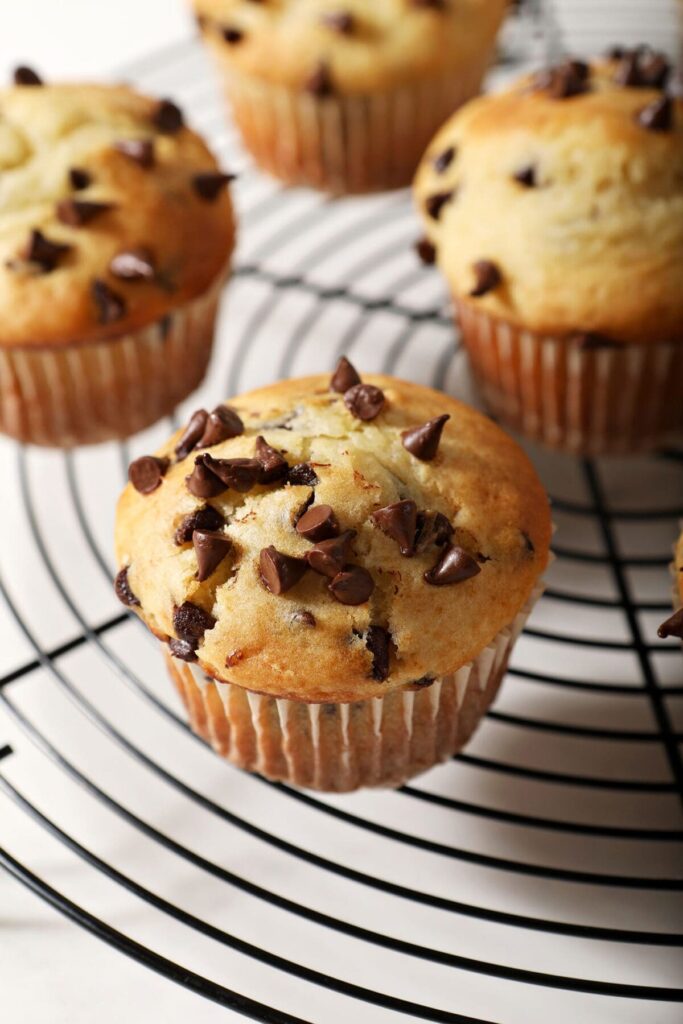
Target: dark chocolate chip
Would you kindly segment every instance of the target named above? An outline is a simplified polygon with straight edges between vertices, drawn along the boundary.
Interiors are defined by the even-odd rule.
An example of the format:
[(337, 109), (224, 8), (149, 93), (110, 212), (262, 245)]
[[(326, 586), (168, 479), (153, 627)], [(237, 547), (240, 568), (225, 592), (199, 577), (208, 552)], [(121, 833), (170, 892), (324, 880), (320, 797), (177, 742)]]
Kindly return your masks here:
[(641, 63), (641, 78), (645, 87), (660, 89), (664, 89), (668, 82), (672, 70), (671, 66), (665, 57), (659, 53), (655, 53)]
[(330, 381), (330, 390), (334, 392), (343, 394), (352, 387), (361, 383), (361, 378), (355, 368), (344, 355), (339, 360)]
[(329, 67), (325, 62), (321, 61), (316, 68), (307, 81), (305, 87), (306, 91), (318, 98), (323, 98), (328, 97), (333, 94), (334, 90), (332, 79)]
[(366, 636), (366, 646), (373, 658), (372, 671), (372, 678), (377, 681), (384, 681), (389, 677), (390, 655), (392, 640), (391, 634), (383, 627), (374, 625), (369, 627)]
[(305, 609), (301, 609), (293, 612), (291, 616), (291, 622), (310, 628), (315, 628), (317, 624), (315, 617), (312, 613)]
[(614, 77), (615, 83), (628, 87), (636, 87), (661, 89), (665, 88), (671, 72), (671, 66), (663, 54), (649, 51), (645, 48), (637, 48), (633, 50), (622, 51)]
[(420, 679), (413, 680), (410, 684), (411, 686), (421, 688), (419, 689), (427, 688), (433, 684), (436, 678), (425, 674), (425, 676), (418, 678)]
[(502, 282), (502, 275), (497, 265), (489, 260), (483, 259), (476, 262), (473, 266), (473, 270), (475, 278), (475, 283), (469, 294), (473, 297), (480, 297), (495, 289)]
[(412, 556), (415, 550), (414, 546), (417, 524), (417, 507), (415, 502), (409, 498), (386, 506), (372, 513), (371, 518), (376, 525), (399, 545), (399, 549), (402, 555), (408, 557)]
[(353, 13), (342, 10), (340, 11), (326, 13), (321, 16), (321, 20), (324, 25), (334, 31), (340, 34), (349, 35), (353, 33), (355, 24)]
[(570, 341), (582, 350), (594, 350), (619, 347), (620, 343), (596, 332), (581, 332), (571, 336)]
[(348, 530), (338, 536), (318, 542), (306, 555), (307, 562), (313, 570), (321, 575), (333, 578), (344, 568), (350, 558), (352, 542), (356, 535), (356, 530)]
[(589, 88), (590, 68), (585, 62), (574, 60), (568, 60), (559, 65), (540, 73), (536, 78), (536, 86), (541, 89), (546, 90), (553, 99), (567, 99), (587, 92)]
[(422, 554), (432, 543), (440, 547), (449, 542), (453, 533), (453, 528), (443, 512), (417, 512), (417, 529), (415, 535), (415, 549), (418, 554)]
[(363, 421), (369, 421), (375, 418), (383, 409), (385, 402), (385, 397), (382, 390), (373, 385), (360, 383), (353, 386), (344, 393), (344, 403), (354, 417)]
[(202, 582), (209, 578), (230, 551), (232, 545), (228, 536), (218, 531), (197, 529), (193, 532), (192, 540), (197, 559), (197, 580)]
[(117, 573), (114, 583), (114, 588), (117, 598), (126, 606), (139, 606), (140, 602), (131, 589), (128, 577), (129, 566), (125, 566)]
[(454, 191), (450, 190), (432, 194), (425, 200), (425, 209), (429, 217), (435, 220), (439, 220), (444, 206), (453, 198)]
[(121, 251), (113, 257), (109, 265), (109, 270), (112, 275), (118, 278), (129, 281), (142, 280), (153, 280), (156, 273), (154, 258), (150, 250), (144, 247), (138, 247), (133, 249)]
[(225, 523), (224, 517), (213, 507), (207, 505), (189, 514), (182, 519), (175, 532), (174, 537), (175, 544), (179, 546), (191, 542), (195, 531), (218, 531)]
[(114, 148), (128, 158), (139, 165), (144, 168), (149, 168), (153, 166), (155, 157), (154, 152), (154, 142), (150, 139), (128, 139), (126, 140), (120, 140), (114, 143)]
[(115, 322), (121, 319), (126, 315), (127, 309), (126, 303), (123, 297), (108, 286), (103, 280), (96, 278), (91, 282), (91, 293), (98, 312), (98, 319), (101, 324), (107, 324)]
[(353, 606), (359, 605), (368, 601), (374, 589), (374, 582), (369, 572), (362, 567), (354, 565), (348, 565), (328, 583), (328, 588), (335, 599), (342, 604)]
[(672, 130), (674, 121), (674, 105), (671, 96), (662, 96), (640, 110), (636, 116), (637, 123), (648, 131), (665, 132)]
[(219, 405), (209, 413), (203, 434), (198, 443), (197, 447), (201, 448), (210, 447), (231, 438), (239, 436), (244, 433), (244, 424), (234, 409), (225, 405)]
[(71, 186), (74, 190), (81, 190), (87, 188), (92, 182), (92, 177), (89, 172), (84, 169), (76, 167), (71, 167), (68, 172), (69, 181)]
[(456, 152), (455, 146), (451, 145), (434, 157), (432, 161), (432, 166), (437, 173), (442, 173), (446, 171), (451, 164), (455, 156)]
[(26, 66), (18, 66), (14, 71), (13, 76), (14, 84), (22, 86), (40, 86), (44, 84), (39, 75), (32, 69)]
[(54, 270), (62, 257), (71, 249), (71, 245), (50, 241), (39, 229), (32, 229), (29, 238), (20, 255), (22, 259), (35, 263), (46, 273)]
[(317, 476), (313, 468), (310, 463), (300, 463), (290, 468), (287, 475), (287, 480), (290, 485), (303, 485), (313, 487), (317, 485), (319, 481)]
[(280, 595), (288, 591), (298, 583), (308, 569), (307, 562), (303, 559), (292, 557), (279, 552), (273, 545), (260, 551), (259, 566), (261, 579), (266, 588), (275, 595)]
[(403, 447), (415, 457), (423, 461), (431, 461), (436, 456), (444, 425), (450, 418), (449, 414), (444, 414), (421, 425), (401, 433)]
[(173, 613), (173, 625), (179, 639), (197, 644), (203, 638), (206, 631), (213, 629), (217, 621), (208, 611), (186, 600), (182, 605), (175, 607)]
[(194, 644), (186, 640), (170, 638), (168, 642), (168, 646), (171, 654), (178, 659), (188, 662), (195, 662), (197, 658)]
[(284, 479), (288, 473), (288, 464), (282, 455), (267, 443), (262, 435), (258, 435), (255, 442), (255, 458), (260, 467), (259, 482), (265, 484)]
[(423, 575), (425, 580), (429, 585), (440, 586), (460, 583), (478, 574), (481, 570), (475, 559), (462, 548), (457, 546), (448, 546), (435, 565)]
[(514, 180), (526, 188), (533, 188), (537, 187), (536, 172), (534, 165), (528, 165), (515, 172), (513, 175)]
[(96, 218), (114, 208), (112, 203), (81, 200), (69, 198), (57, 202), (56, 213), (58, 220), (67, 225), (74, 227), (79, 227), (89, 223)]
[(159, 487), (169, 465), (169, 459), (147, 455), (138, 458), (129, 464), (128, 477), (131, 483), (140, 494), (149, 494)]
[(222, 190), (234, 179), (234, 175), (221, 172), (202, 172), (193, 176), (192, 183), (195, 193), (203, 200), (209, 202), (215, 201)]
[(207, 411), (203, 409), (198, 409), (193, 413), (174, 450), (177, 458), (179, 461), (187, 457), (192, 450), (197, 446), (200, 439), (203, 436), (208, 417)]
[(657, 634), (662, 639), (672, 636), (683, 640), (683, 608), (677, 609), (677, 611), (658, 627)]
[(330, 505), (321, 504), (312, 506), (299, 518), (296, 524), (296, 531), (306, 539), (314, 543), (336, 537), (339, 533), (339, 525), (336, 517)]
[(435, 265), (437, 254), (437, 250), (433, 243), (428, 238), (422, 238), (416, 242), (414, 248), (421, 262), (427, 266)]
[(241, 493), (245, 493), (252, 489), (260, 480), (261, 467), (255, 459), (240, 458), (222, 459), (216, 459), (207, 453), (203, 457), (205, 466), (220, 480), (228, 487)]
[(210, 470), (205, 463), (207, 455), (200, 455), (195, 458), (194, 467), (192, 473), (186, 477), (186, 486), (193, 495), (204, 499), (218, 496), (224, 492), (227, 488), (223, 481)]
[(222, 30), (223, 39), (230, 45), (238, 45), (244, 38), (244, 32), (240, 29), (234, 26), (225, 26)]
[(166, 134), (176, 134), (183, 126), (184, 121), (182, 112), (178, 106), (169, 99), (162, 99), (158, 103), (152, 116), (152, 122), (159, 132)]

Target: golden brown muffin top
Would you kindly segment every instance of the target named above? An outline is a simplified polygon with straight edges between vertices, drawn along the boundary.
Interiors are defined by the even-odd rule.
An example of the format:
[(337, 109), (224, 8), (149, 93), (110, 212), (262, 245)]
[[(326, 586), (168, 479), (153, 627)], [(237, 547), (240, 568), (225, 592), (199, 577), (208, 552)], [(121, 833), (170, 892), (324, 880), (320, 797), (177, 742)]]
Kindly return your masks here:
[(649, 51), (641, 50), (590, 65), (573, 62), (517, 82), (504, 92), (476, 99), (460, 110), (436, 135), (416, 176), (415, 193), (429, 239), (437, 249), (437, 261), (455, 294), (491, 314), (533, 330), (550, 333), (594, 333), (615, 341), (641, 342), (683, 339), (683, 101), (666, 96), (667, 62)]
[(331, 391), (329, 377), (317, 376), (283, 382), (241, 396), (206, 420), (206, 412), (195, 417), (184, 443), (179, 432), (154, 457), (136, 461), (119, 503), (116, 523), (117, 593), (178, 656), (194, 660), (210, 675), (257, 692), (310, 701), (356, 701), (453, 672), (478, 655), (524, 606), (547, 562), (551, 528), (547, 497), (528, 459), (512, 440), (483, 415), (440, 392), (384, 376), (364, 376), (361, 385), (347, 366)]
[(336, 90), (346, 94), (380, 91), (402, 84), (455, 71), (459, 63), (490, 49), (503, 17), (507, 0), (371, 0), (248, 0), (192, 0), (205, 38), (242, 73), (292, 88), (320, 94)]
[[(234, 228), (230, 198), (214, 158), (200, 137), (184, 125), (182, 114), (170, 101), (147, 98), (124, 86), (24, 84), (0, 90), (0, 346), (48, 346), (111, 337), (153, 322), (203, 291), (224, 268), (233, 245)], [(17, 76), (24, 81), (31, 75), (26, 69)]]

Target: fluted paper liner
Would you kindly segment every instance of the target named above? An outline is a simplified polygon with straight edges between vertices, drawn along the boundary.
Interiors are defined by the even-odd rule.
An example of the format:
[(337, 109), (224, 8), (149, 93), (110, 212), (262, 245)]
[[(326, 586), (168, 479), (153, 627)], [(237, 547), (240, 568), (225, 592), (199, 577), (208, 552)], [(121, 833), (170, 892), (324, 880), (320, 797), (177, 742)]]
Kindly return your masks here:
[(187, 710), (192, 729), (210, 743), (214, 750), (237, 766), (274, 779), (318, 790), (345, 792), (364, 786), (393, 787), (449, 758), (464, 746), (495, 698), (515, 642), (543, 588), (539, 584), (522, 610), (473, 661), (424, 688), (391, 691), (387, 696), (350, 703), (309, 703), (256, 694), (231, 683), (214, 681), (194, 665), (173, 658), (164, 644), (168, 669)]

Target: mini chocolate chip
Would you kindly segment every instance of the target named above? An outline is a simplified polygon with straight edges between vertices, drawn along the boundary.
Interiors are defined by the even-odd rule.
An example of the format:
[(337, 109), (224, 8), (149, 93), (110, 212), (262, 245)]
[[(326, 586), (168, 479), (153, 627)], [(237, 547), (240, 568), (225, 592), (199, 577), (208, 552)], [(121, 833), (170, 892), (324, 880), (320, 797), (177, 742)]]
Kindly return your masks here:
[(56, 213), (58, 220), (67, 225), (74, 227), (79, 227), (91, 222), (91, 221), (114, 208), (114, 204), (105, 202), (97, 202), (68, 198), (57, 202)]
[(197, 643), (203, 639), (205, 632), (214, 628), (216, 620), (211, 614), (192, 602), (186, 601), (181, 605), (173, 608), (173, 625), (179, 639)]
[(456, 152), (455, 146), (451, 145), (434, 157), (432, 161), (432, 166), (437, 173), (443, 173), (451, 164), (455, 156)]
[(89, 172), (84, 169), (76, 167), (71, 167), (68, 172), (69, 181), (71, 186), (74, 190), (81, 190), (87, 188), (92, 182), (92, 177)]
[(372, 625), (368, 630), (366, 636), (366, 646), (373, 658), (372, 671), (372, 678), (377, 681), (384, 681), (389, 677), (390, 651), (392, 640), (391, 634), (384, 627)]
[(309, 508), (298, 520), (295, 528), (297, 532), (306, 539), (314, 543), (335, 537), (339, 534), (339, 525), (336, 517), (330, 505), (320, 504)]
[(62, 256), (71, 250), (71, 245), (50, 241), (39, 229), (33, 229), (30, 234), (29, 239), (20, 254), (22, 259), (38, 264), (45, 273), (53, 271), (58, 264)]
[(374, 589), (374, 582), (369, 572), (362, 567), (354, 565), (348, 565), (328, 583), (328, 588), (335, 599), (342, 604), (353, 606), (359, 605), (368, 601)]
[(153, 255), (150, 250), (144, 247), (139, 247), (133, 249), (121, 251), (112, 258), (109, 265), (109, 270), (112, 275), (121, 279), (130, 281), (139, 280), (153, 280), (156, 272)]
[(185, 478), (188, 490), (194, 495), (204, 499), (218, 496), (224, 492), (227, 488), (223, 481), (217, 477), (205, 463), (207, 455), (200, 455), (195, 458), (193, 472)]
[(149, 456), (141, 456), (129, 464), (128, 475), (129, 480), (137, 491), (142, 494), (149, 494), (159, 487), (169, 465), (169, 459)]
[(13, 76), (14, 84), (22, 86), (40, 86), (44, 84), (39, 75), (32, 69), (26, 66), (18, 66), (14, 71)]
[(216, 200), (221, 191), (234, 179), (234, 175), (221, 172), (202, 172), (193, 176), (192, 181), (193, 188), (198, 196), (202, 199), (208, 202), (212, 202)]
[(658, 627), (657, 634), (662, 639), (672, 636), (683, 640), (683, 608), (677, 609), (677, 611)]
[(571, 336), (570, 342), (583, 350), (595, 350), (620, 347), (620, 343), (596, 332), (581, 332)]
[(340, 34), (349, 35), (353, 32), (355, 25), (355, 21), (352, 13), (347, 11), (338, 11), (325, 13), (321, 17), (321, 22), (327, 27)]
[(500, 285), (502, 278), (501, 272), (496, 264), (489, 260), (483, 259), (474, 263), (473, 268), (475, 283), (469, 294), (473, 297), (479, 297), (484, 295), (493, 290)]
[(125, 566), (120, 569), (115, 578), (114, 584), (114, 588), (117, 598), (126, 606), (140, 606), (140, 602), (131, 589), (128, 577), (129, 566)]
[(296, 585), (307, 571), (308, 567), (307, 562), (303, 559), (292, 557), (280, 552), (272, 545), (261, 550), (259, 560), (259, 566), (261, 579), (266, 588), (272, 593), (278, 596), (286, 592)]
[(422, 554), (431, 543), (441, 546), (448, 543), (454, 531), (452, 526), (446, 516), (439, 512), (425, 511), (418, 513), (415, 541), (415, 551)]
[[(535, 554), (535, 547), (533, 542), (529, 534), (524, 531), (521, 531), (521, 535), (524, 543), (525, 549), (529, 554)], [(490, 559), (486, 559), (487, 562)]]
[(318, 574), (333, 578), (342, 570), (349, 560), (352, 542), (356, 535), (356, 530), (347, 530), (338, 536), (318, 542), (306, 555), (306, 559), (310, 567)]
[(444, 414), (421, 425), (401, 433), (403, 447), (415, 457), (423, 461), (431, 461), (436, 456), (444, 425), (450, 418), (450, 414)]
[(240, 29), (234, 26), (227, 26), (222, 29), (222, 34), (223, 38), (228, 44), (233, 45), (239, 44), (244, 38), (244, 32)]
[(153, 140), (149, 139), (129, 139), (125, 140), (120, 140), (114, 143), (114, 148), (119, 152), (137, 164), (144, 168), (150, 168), (154, 163), (155, 157)]
[(375, 511), (370, 517), (373, 521), (385, 534), (398, 543), (400, 552), (403, 556), (410, 557), (414, 554), (414, 545), (417, 523), (417, 507), (415, 502), (409, 498), (391, 504)]
[(528, 165), (515, 172), (512, 176), (515, 181), (527, 188), (533, 188), (537, 187), (536, 172), (534, 165)]
[(375, 418), (383, 409), (385, 402), (385, 397), (383, 391), (373, 385), (360, 383), (353, 386), (344, 393), (344, 403), (354, 417), (363, 421), (369, 421)]
[(662, 96), (640, 110), (636, 115), (636, 119), (640, 126), (649, 131), (664, 132), (672, 130), (674, 121), (674, 107), (672, 98), (668, 96)]
[(171, 638), (168, 641), (168, 646), (172, 655), (178, 659), (188, 662), (195, 662), (197, 658), (195, 647), (192, 643), (186, 640)]
[(229, 439), (239, 436), (244, 433), (244, 424), (234, 409), (225, 405), (218, 405), (208, 415), (204, 432), (197, 445), (200, 448), (210, 447)]
[(318, 65), (305, 84), (306, 91), (318, 98), (323, 98), (331, 96), (334, 91), (332, 79), (329, 67), (325, 62), (321, 61)]
[(107, 324), (115, 322), (121, 319), (126, 315), (127, 309), (126, 303), (123, 297), (108, 286), (103, 280), (96, 278), (91, 282), (91, 293), (98, 312), (98, 319), (101, 324)]
[(197, 445), (204, 432), (208, 417), (207, 411), (203, 409), (198, 409), (193, 413), (174, 450), (177, 458), (179, 461), (185, 458)]
[(300, 463), (290, 468), (287, 475), (287, 480), (290, 485), (304, 485), (312, 487), (318, 484), (319, 480), (313, 468), (310, 463)]
[(195, 531), (218, 531), (225, 524), (225, 518), (212, 506), (208, 505), (200, 508), (184, 517), (176, 529), (174, 536), (174, 543), (179, 546), (191, 542)]
[(352, 387), (361, 383), (361, 378), (355, 368), (344, 355), (339, 360), (330, 381), (330, 390), (334, 392), (343, 394)]
[(444, 206), (453, 198), (454, 190), (450, 190), (433, 194), (426, 199), (425, 204), (425, 209), (430, 218), (434, 220), (439, 220)]
[(422, 238), (417, 241), (414, 246), (416, 252), (421, 262), (426, 266), (430, 266), (435, 264), (437, 255), (437, 250), (433, 243), (428, 238)]
[(310, 628), (315, 628), (317, 624), (315, 617), (312, 613), (305, 609), (301, 609), (293, 612), (290, 619), (291, 622)]
[(228, 536), (218, 531), (196, 529), (193, 533), (192, 540), (197, 559), (198, 570), (197, 575), (198, 582), (202, 582), (209, 578), (227, 555), (232, 546), (231, 542)]
[(462, 548), (457, 546), (448, 546), (437, 562), (431, 569), (424, 573), (424, 579), (429, 585), (440, 586), (455, 584), (466, 580), (480, 573), (481, 570), (475, 559)]
[(161, 99), (157, 105), (152, 116), (152, 122), (159, 132), (167, 134), (176, 134), (183, 126), (184, 121), (182, 112), (178, 106), (169, 99)]
[(259, 482), (265, 484), (284, 479), (288, 473), (288, 464), (282, 455), (266, 442), (263, 436), (258, 435), (255, 442), (255, 458), (260, 467)]

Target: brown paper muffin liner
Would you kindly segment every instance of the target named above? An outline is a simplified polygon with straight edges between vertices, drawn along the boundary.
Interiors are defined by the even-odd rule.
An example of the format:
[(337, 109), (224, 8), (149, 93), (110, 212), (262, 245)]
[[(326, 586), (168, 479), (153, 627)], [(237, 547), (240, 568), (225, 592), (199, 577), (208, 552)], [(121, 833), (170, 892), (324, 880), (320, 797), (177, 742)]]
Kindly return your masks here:
[(167, 666), (185, 706), (192, 730), (209, 742), (215, 751), (239, 767), (269, 778), (317, 790), (345, 792), (364, 786), (393, 787), (449, 758), (467, 742), (496, 696), (515, 642), (543, 588), (538, 586), (523, 609), (471, 663), (425, 687), (393, 691), (385, 697), (350, 703), (309, 703), (256, 694), (231, 683), (212, 680), (197, 666), (172, 658), (164, 644)]
[(526, 330), (474, 308), (473, 304), (454, 298), (463, 339), (477, 381), (489, 410), (507, 425), (551, 447), (582, 455), (621, 454), (650, 450), (683, 432), (683, 342), (614, 345), (609, 347), (583, 348), (567, 337), (551, 336)]
[(245, 145), (261, 168), (290, 185), (306, 185), (337, 194), (361, 193), (409, 186), (420, 159), (437, 129), (456, 108), (477, 93), (489, 61), (489, 53), (484, 53), (445, 76), (380, 93), (352, 96), (334, 95), (322, 97), (280, 86), (237, 73), (223, 59), (218, 61), (228, 99)]
[(0, 347), (0, 430), (18, 440), (35, 444), (66, 447), (128, 436), (148, 426), (172, 411), (176, 404), (193, 391), (203, 379), (211, 356), (217, 307), (227, 271), (220, 274), (203, 294), (175, 309), (158, 322), (106, 340), (55, 347)]

